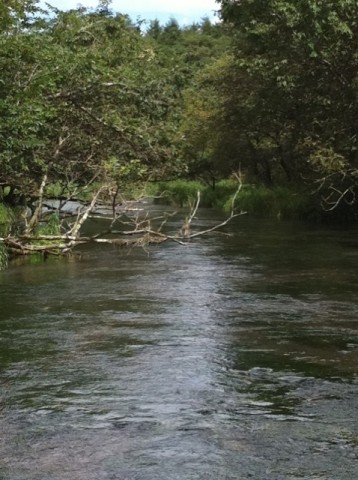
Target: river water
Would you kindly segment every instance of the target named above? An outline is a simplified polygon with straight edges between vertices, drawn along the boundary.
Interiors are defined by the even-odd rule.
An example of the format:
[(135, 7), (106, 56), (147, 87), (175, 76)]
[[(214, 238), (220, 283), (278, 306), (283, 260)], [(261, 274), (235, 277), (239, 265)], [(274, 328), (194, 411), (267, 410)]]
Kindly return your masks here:
[[(139, 480), (310, 479), (341, 480), (358, 478), (358, 295), (358, 232), (313, 228), (303, 224), (255, 220), (240, 216), (225, 230), (234, 236), (213, 234), (185, 246), (170, 244), (128, 251), (104, 247), (86, 247), (81, 259), (51, 259), (43, 263), (14, 265), (0, 275), (0, 480)], [(218, 220), (212, 211), (200, 211), (201, 227), (211, 226)], [(171, 228), (178, 228), (173, 219)]]

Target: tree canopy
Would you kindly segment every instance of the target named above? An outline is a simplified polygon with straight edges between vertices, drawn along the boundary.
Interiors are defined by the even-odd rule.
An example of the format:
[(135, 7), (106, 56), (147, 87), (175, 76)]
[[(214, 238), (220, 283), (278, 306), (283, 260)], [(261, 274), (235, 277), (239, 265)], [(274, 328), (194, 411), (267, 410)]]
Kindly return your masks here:
[(64, 179), (79, 182), (86, 181), (95, 174), (114, 174), (125, 165), (136, 164), (142, 172), (150, 167), (150, 174), (155, 176), (171, 168), (174, 128), (169, 119), (177, 95), (170, 70), (163, 65), (152, 44), (144, 40), (138, 28), (125, 16), (100, 9), (88, 11), (81, 8), (65, 12), (52, 10), (51, 15), (34, 18), (39, 13), (31, 1), (26, 9), (17, 10), (18, 3), (14, 2), (14, 8), (8, 8), (0, 38), (0, 65), (1, 71), (0, 112), (1, 116), (0, 147), (1, 183), (31, 190), (34, 183), (38, 185), (45, 171), (53, 181)]
[(326, 207), (334, 206), (338, 200), (353, 201), (357, 187), (357, 133), (358, 55), (356, 46), (358, 38), (358, 3), (354, 0), (260, 0), (253, 2), (249, 0), (223, 0), (218, 2), (221, 7), (221, 18), (231, 31), (232, 40), (231, 59), (220, 73), (210, 73), (210, 88), (216, 89), (219, 106), (215, 118), (219, 132), (217, 149), (226, 152), (231, 163), (240, 162), (258, 174), (267, 183), (282, 181), (292, 183), (317, 182), (326, 201)]
[(79, 8), (65, 12), (51, 7), (45, 13), (36, 0), (20, 1), (13, 0), (0, 5), (0, 66), (1, 70), (0, 107), (0, 184), (29, 196), (40, 186), (44, 175), (52, 182), (84, 184), (94, 178), (117, 182), (132, 178), (157, 180), (182, 176), (189, 177), (223, 178), (240, 169), (248, 182), (287, 186), (317, 191), (325, 209), (330, 209), (342, 204), (355, 211), (358, 171), (358, 135), (357, 128), (358, 56), (356, 48), (358, 37), (358, 6), (356, 0), (256, 0), (219, 0), (221, 21), (213, 24), (207, 19), (182, 28), (174, 18), (163, 25), (157, 20), (149, 22), (145, 31), (126, 16), (112, 11), (109, 2), (101, 1), (96, 9)]

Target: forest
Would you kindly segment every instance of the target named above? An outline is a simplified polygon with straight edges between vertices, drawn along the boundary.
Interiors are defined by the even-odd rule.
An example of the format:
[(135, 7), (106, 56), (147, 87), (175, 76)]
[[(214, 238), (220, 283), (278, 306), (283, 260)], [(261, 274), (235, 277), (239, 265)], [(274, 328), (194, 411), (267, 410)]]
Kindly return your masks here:
[[(127, 193), (145, 185), (156, 193), (180, 186), (184, 190), (205, 188), (207, 204), (218, 205), (212, 199), (223, 192), (229, 196), (221, 203), (250, 212), (250, 204), (281, 203), (274, 215), (280, 216), (290, 204), (300, 218), (357, 221), (358, 157), (358, 50), (358, 3), (354, 0), (240, 0), (218, 0), (218, 22), (212, 23), (206, 18), (192, 25), (180, 26), (174, 18), (164, 25), (157, 21), (135, 22), (125, 15), (113, 11), (109, 1), (100, 1), (95, 9), (78, 8), (70, 11), (62, 11), (49, 6), (44, 11), (36, 0), (11, 0), (0, 4), (0, 219), (2, 224), (1, 251), (24, 251), (23, 238), (42, 241), (75, 238), (97, 199), (109, 202), (114, 208)], [(88, 200), (82, 215), (64, 235), (52, 217), (44, 231), (42, 209), (45, 198)]]

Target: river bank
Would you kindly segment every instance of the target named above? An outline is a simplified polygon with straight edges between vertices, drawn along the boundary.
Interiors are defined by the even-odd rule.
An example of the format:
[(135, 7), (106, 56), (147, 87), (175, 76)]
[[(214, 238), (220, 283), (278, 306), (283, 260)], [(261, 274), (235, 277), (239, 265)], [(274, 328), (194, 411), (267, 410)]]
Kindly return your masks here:
[[(128, 184), (124, 191), (112, 198), (109, 189), (107, 196), (101, 199), (97, 198), (103, 187), (94, 185), (86, 191), (85, 197), (56, 200), (56, 185), (48, 185), (46, 189), (46, 198), (41, 196), (41, 209), (39, 205), (40, 200), (32, 204), (32, 208), (19, 206), (12, 208), (0, 203), (0, 231), (2, 238), (0, 245), (0, 269), (7, 268), (9, 248), (13, 253), (30, 254), (34, 253), (59, 255), (63, 249), (67, 252), (67, 247), (64, 242), (72, 242), (68, 250), (69, 252), (79, 239), (73, 237), (73, 228), (79, 236), (81, 227), (87, 217), (95, 216), (112, 218), (112, 225), (134, 212), (138, 212), (138, 221), (134, 227), (136, 232), (140, 231), (149, 233), (153, 236), (154, 232), (151, 226), (151, 217), (144, 215), (145, 225), (140, 223), (139, 218), (150, 204), (158, 204), (179, 207), (185, 207), (193, 213), (198, 206), (220, 210), (231, 218), (236, 213), (244, 213), (250, 217), (259, 219), (294, 220), (302, 220), (309, 223), (356, 224), (354, 212), (348, 217), (343, 215), (339, 205), (333, 210), (324, 210), (316, 197), (305, 191), (298, 191), (284, 187), (270, 188), (243, 183), (238, 190), (238, 181), (233, 179), (217, 181), (215, 185), (207, 185), (200, 181), (178, 180), (145, 184)], [(31, 231), (32, 239), (26, 234), (25, 239), (31, 243), (24, 245), (21, 239), (23, 227), (34, 224)], [(63, 217), (77, 217), (77, 227), (64, 227)], [(166, 236), (161, 232), (157, 232), (155, 241)], [(123, 246), (133, 243), (121, 240)], [(11, 239), (6, 238), (10, 231), (13, 235)], [(195, 218), (189, 214), (190, 222)], [(89, 239), (81, 238), (80, 243)], [(28, 215), (34, 215), (29, 221)], [(200, 204), (198, 203), (200, 192)]]
[[(326, 221), (334, 222), (344, 220), (340, 212), (325, 212), (320, 204), (319, 199), (305, 190), (280, 186), (268, 188), (262, 185), (243, 184), (241, 190), (235, 197), (235, 209), (243, 211), (254, 218), (270, 218), (302, 220), (315, 223)], [(159, 182), (151, 188), (158, 198), (158, 202), (181, 207), (194, 204), (198, 191), (201, 191), (201, 207), (216, 208), (228, 212), (232, 206), (232, 201), (238, 187), (238, 180), (231, 179), (221, 180), (212, 185), (203, 182), (178, 179), (166, 182)]]

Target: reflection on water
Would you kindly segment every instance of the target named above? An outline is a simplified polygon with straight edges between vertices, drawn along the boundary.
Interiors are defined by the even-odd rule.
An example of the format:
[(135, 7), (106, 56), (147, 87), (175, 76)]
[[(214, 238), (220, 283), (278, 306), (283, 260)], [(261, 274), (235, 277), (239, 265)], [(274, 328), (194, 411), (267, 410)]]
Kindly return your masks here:
[(0, 349), (1, 397), (0, 478), (5, 480), (116, 479), (120, 480), (255, 479), (352, 479), (358, 475), (357, 456), (358, 381), (357, 376), (358, 250), (351, 232), (326, 231), (295, 224), (256, 222), (241, 218), (231, 227), (234, 237), (214, 236), (186, 246), (166, 245), (146, 251), (88, 250), (81, 260), (51, 260), (42, 264), (16, 266), (0, 274)]

